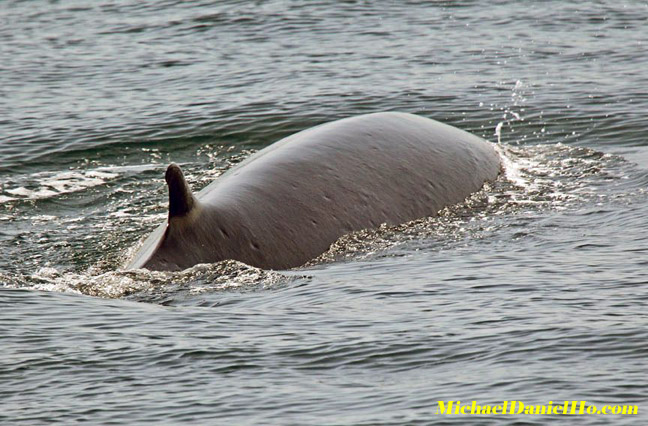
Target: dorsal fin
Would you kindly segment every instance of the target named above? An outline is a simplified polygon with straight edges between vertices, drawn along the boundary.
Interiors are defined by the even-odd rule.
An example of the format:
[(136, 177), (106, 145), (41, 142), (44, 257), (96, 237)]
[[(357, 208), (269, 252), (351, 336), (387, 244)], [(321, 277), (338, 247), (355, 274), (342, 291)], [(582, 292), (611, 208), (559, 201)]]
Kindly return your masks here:
[(197, 202), (193, 195), (189, 186), (186, 181), (182, 172), (179, 166), (173, 163), (168, 166), (165, 175), (165, 179), (169, 189), (169, 219), (186, 215), (196, 206)]

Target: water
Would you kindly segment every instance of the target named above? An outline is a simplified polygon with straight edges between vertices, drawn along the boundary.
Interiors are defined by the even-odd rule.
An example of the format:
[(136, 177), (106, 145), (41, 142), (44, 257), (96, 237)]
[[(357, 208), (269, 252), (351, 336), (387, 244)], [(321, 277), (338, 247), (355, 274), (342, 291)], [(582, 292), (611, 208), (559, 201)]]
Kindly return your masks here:
[[(638, 424), (647, 419), (647, 345), (648, 131), (648, 50), (648, 5), (644, 2), (388, 2), (334, 1), (202, 2), (92, 1), (8, 1), (0, 3), (0, 381), (0, 423), (13, 424), (71, 423), (296, 424), (451, 424), (572, 423), (575, 418), (535, 416), (436, 417), (439, 399), (495, 404), (514, 399), (530, 404), (582, 400), (595, 404), (637, 404), (640, 416), (592, 416), (576, 419), (583, 424)], [(295, 131), (346, 116), (385, 110), (412, 112), (451, 124), (499, 143), (507, 172), (497, 182), (436, 218), (345, 237), (317, 261), (292, 271), (263, 271), (234, 262), (204, 265), (177, 274), (120, 271), (136, 243), (165, 218), (164, 168), (171, 160), (181, 164), (196, 191), (251, 153)]]

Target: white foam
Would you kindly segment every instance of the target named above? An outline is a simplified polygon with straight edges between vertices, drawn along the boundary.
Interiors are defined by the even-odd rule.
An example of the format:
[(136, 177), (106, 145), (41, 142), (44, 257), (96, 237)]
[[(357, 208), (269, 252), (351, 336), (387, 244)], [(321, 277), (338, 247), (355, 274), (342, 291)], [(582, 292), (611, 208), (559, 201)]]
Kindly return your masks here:
[(36, 173), (27, 177), (19, 182), (14, 183), (15, 187), (6, 187), (12, 183), (5, 184), (4, 192), (9, 195), (0, 194), (0, 202), (5, 202), (19, 200), (36, 200), (52, 198), (65, 194), (81, 191), (90, 188), (105, 184), (110, 180), (118, 178), (120, 174), (105, 170), (107, 168), (98, 168), (100, 169), (82, 171), (44, 172)]
[(33, 191), (28, 189), (24, 187), (16, 187), (18, 188), (10, 189), (6, 190), (7, 193), (20, 197), (26, 197), (26, 198), (30, 197), (33, 193)]
[[(142, 270), (121, 270), (102, 272), (93, 267), (82, 273), (68, 272), (63, 272), (49, 266), (41, 267), (34, 273), (17, 280), (15, 277), (6, 281), (17, 283), (8, 286), (14, 288), (27, 288), (35, 290), (89, 295), (110, 298), (117, 298), (144, 291), (152, 291), (165, 284), (192, 283), (200, 282), (200, 285), (190, 285), (189, 292), (195, 294), (261, 284), (265, 287), (271, 286), (290, 278), (277, 272), (263, 270), (235, 261), (224, 261), (213, 264), (199, 264), (180, 272), (166, 272)], [(0, 272), (0, 281), (4, 278)]]
[(515, 185), (526, 190), (537, 190), (537, 184), (532, 181), (525, 171), (531, 168), (539, 167), (539, 164), (529, 159), (523, 159), (516, 157), (502, 145), (498, 144), (495, 148), (500, 157), (505, 177), (509, 181)]

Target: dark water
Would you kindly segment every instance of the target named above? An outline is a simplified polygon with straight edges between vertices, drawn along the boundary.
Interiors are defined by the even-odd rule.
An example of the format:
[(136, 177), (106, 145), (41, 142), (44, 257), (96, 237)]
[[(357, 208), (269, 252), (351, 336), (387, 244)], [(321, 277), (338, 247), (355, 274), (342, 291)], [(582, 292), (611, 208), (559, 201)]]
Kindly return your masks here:
[[(543, 2), (295, 1), (243, 2), (35, 1), (1, 1), (0, 7), (0, 424), (85, 423), (110, 424), (428, 424), (432, 422), (496, 424), (642, 424), (648, 411), (648, 248), (648, 72), (648, 5), (644, 2)], [(311, 266), (290, 271), (263, 271), (232, 262), (201, 266), (176, 274), (119, 271), (136, 242), (165, 218), (166, 190), (161, 176), (170, 160), (180, 163), (197, 190), (247, 155), (295, 131), (345, 116), (387, 110), (413, 112), (460, 127), (499, 144), (507, 171), (499, 181), (437, 218), (345, 237)], [(438, 400), (491, 403), (517, 399), (530, 404), (582, 399), (594, 404), (637, 404), (639, 417), (436, 417)]]

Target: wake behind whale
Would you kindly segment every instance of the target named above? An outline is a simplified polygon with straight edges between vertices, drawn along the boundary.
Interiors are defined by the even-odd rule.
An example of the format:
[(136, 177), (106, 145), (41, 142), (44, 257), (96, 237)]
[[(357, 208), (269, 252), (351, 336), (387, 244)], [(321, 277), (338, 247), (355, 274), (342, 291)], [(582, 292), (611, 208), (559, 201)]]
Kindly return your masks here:
[(258, 152), (227, 172), (194, 196), (177, 164), (169, 165), (165, 176), (169, 189), (169, 217), (148, 238), (127, 267), (131, 269), (180, 270), (199, 264), (231, 259), (265, 269), (285, 269), (299, 266), (323, 253), (343, 235), (383, 224), (394, 225), (427, 216), (434, 216), (443, 208), (461, 201), (497, 176), (500, 170), (500, 160), (491, 143), (469, 133), (433, 120), (406, 113), (384, 112), (353, 117), (328, 123), (291, 135)]

